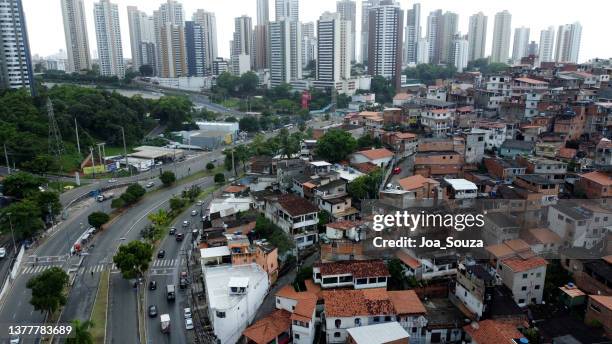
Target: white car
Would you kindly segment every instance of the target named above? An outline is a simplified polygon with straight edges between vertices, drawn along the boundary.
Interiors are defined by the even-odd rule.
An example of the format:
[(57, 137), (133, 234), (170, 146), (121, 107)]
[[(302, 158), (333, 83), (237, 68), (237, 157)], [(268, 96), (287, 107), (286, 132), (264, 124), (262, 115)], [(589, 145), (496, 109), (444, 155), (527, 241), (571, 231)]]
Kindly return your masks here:
[(115, 183), (118, 181), (116, 179), (112, 178), (113, 179), (109, 179), (108, 182), (109, 183)]
[(184, 308), (184, 318), (187, 319), (191, 319), (192, 317), (191, 309), (189, 308)]
[(20, 341), (20, 337), (16, 335), (12, 335), (10, 338), (10, 339), (9, 343), (12, 344), (18, 344), (22, 341)]
[(188, 227), (190, 224), (190, 222), (186, 220), (185, 221), (184, 220), (182, 224), (183, 226), (184, 227)]
[(198, 206), (202, 206), (203, 204), (204, 203), (200, 200), (198, 200), (196, 204)]
[(6, 255), (6, 249), (4, 247), (0, 247), (0, 258), (4, 258)]
[(197, 211), (196, 210), (192, 210), (191, 212), (191, 216), (197, 216)]
[(192, 330), (194, 328), (192, 319), (190, 318), (186, 319), (185, 318), (185, 322), (186, 330)]
[(148, 188), (152, 188), (155, 184), (154, 182), (150, 182), (146, 184), (147, 189)]

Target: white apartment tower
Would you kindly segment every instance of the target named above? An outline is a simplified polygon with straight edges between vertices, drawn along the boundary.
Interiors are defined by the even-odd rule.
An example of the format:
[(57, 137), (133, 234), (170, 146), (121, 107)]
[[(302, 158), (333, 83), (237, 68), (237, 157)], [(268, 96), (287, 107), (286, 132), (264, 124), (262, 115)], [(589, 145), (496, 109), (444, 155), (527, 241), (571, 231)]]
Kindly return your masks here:
[(522, 26), (522, 27), (515, 28), (513, 48), (512, 59), (514, 63), (519, 63), (522, 58), (528, 56), (528, 48), (530, 36), (530, 29), (527, 27)]
[(429, 41), (425, 38), (421, 38), (418, 40), (417, 47), (416, 60), (416, 64), (425, 64), (429, 63), (429, 52), (430, 50), (429, 45)]
[(469, 49), (469, 56), (468, 60), (471, 61), (483, 58), (485, 57), (486, 38), (487, 32), (487, 17), (481, 11), (469, 17), (468, 39)]
[(369, 12), (371, 8), (378, 6), (381, 0), (362, 0), (361, 27), (361, 47), (360, 52), (361, 62), (366, 65), (368, 61), (368, 52), (369, 44), (368, 46), (369, 28)]
[(98, 52), (100, 69), (100, 74), (104, 76), (116, 76), (121, 79), (125, 74), (125, 70), (123, 58), (122, 45), (118, 7), (117, 5), (112, 3), (108, 0), (102, 0), (94, 4), (94, 17)]
[(578, 22), (559, 26), (557, 34), (557, 40), (555, 52), (555, 62), (563, 62), (576, 63), (578, 62), (581, 39), (582, 25)]
[(469, 58), (469, 41), (463, 36), (458, 35), (453, 42), (453, 64), (455, 68), (456, 68), (458, 72), (462, 72), (467, 67)]
[(342, 20), (351, 21), (351, 40), (352, 38), (350, 56), (351, 61), (356, 61), (356, 2), (353, 0), (341, 0), (336, 2), (336, 9), (338, 13), (340, 13)]
[(503, 63), (507, 63), (509, 56), (511, 29), (511, 14), (506, 10), (496, 13), (495, 17), (492, 47), (491, 58), (491, 62)]
[(311, 61), (316, 60), (317, 56), (317, 39), (315, 35), (315, 24), (312, 22), (305, 23), (301, 23), (302, 47), (301, 51), (302, 57), (302, 66), (304, 67)]
[(299, 23), (299, 0), (276, 0), (275, 7), (275, 20), (279, 21), (283, 19), (287, 19), (292, 20)]
[(350, 54), (352, 41), (351, 34), (351, 22), (347, 20), (343, 20), (341, 14), (326, 12), (322, 14), (317, 22), (317, 33), (318, 43), (317, 47), (316, 82), (317, 86), (322, 88), (335, 87), (337, 82), (349, 79), (351, 68)]
[(144, 11), (139, 11), (137, 7), (133, 6), (127, 6), (130, 41), (132, 57), (132, 65), (137, 69), (141, 66), (147, 64), (155, 68), (155, 62), (154, 55), (149, 52), (155, 45), (155, 38), (154, 21), (153, 17), (148, 15)]
[(417, 46), (418, 42), (421, 37), (421, 26), (420, 21), (421, 11), (421, 7), (419, 3), (415, 3), (411, 9), (407, 10), (406, 17), (405, 40), (404, 62), (407, 64), (417, 64)]
[(368, 71), (372, 76), (380, 75), (391, 81), (393, 85), (398, 89), (401, 85), (402, 44), (403, 42), (403, 20), (404, 14), (398, 4), (391, 0), (382, 0), (378, 6), (371, 9), (369, 13), (369, 24), (368, 51), (369, 55), (368, 60)]
[(33, 79), (33, 72), (25, 17), (21, 0), (0, 0), (0, 42), (3, 42), (0, 46), (0, 88), (26, 88), (32, 91)]
[(447, 12), (443, 13), (442, 10), (437, 10), (429, 13), (427, 24), (427, 38), (429, 42), (429, 54), (430, 62), (435, 64), (452, 62), (453, 45), (453, 41), (458, 29), (458, 14), (451, 12)]
[(206, 74), (212, 73), (212, 63), (218, 57), (217, 42), (216, 19), (215, 14), (201, 9), (198, 9), (192, 16), (192, 20), (201, 26), (203, 31), (204, 39), (205, 64)]
[(91, 69), (91, 60), (87, 33), (86, 16), (84, 10), (83, 0), (61, 0), (62, 12), (66, 45), (68, 64), (67, 72), (77, 72)]
[(278, 21), (270, 22), (269, 27), (270, 57), (270, 78), (271, 86), (277, 86), (283, 83), (287, 83), (302, 78), (301, 43), (302, 36), (300, 23), (296, 21), (288, 19)]
[(235, 18), (235, 25), (232, 43), (231, 46), (231, 55), (232, 71), (234, 75), (241, 75), (250, 70), (254, 61), (253, 48), (252, 20), (250, 16), (243, 15), (243, 16)]
[(555, 34), (555, 30), (553, 26), (549, 26), (546, 30), (542, 30), (540, 34), (539, 51), (539, 62), (553, 62), (553, 51)]

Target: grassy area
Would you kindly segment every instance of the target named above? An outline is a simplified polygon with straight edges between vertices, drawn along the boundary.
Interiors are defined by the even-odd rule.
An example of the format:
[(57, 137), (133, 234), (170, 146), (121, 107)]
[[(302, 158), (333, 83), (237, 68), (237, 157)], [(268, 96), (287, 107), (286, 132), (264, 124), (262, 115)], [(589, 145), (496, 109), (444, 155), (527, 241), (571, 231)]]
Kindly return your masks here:
[(221, 105), (227, 108), (234, 109), (232, 108), (237, 108), (239, 105), (239, 101), (236, 99), (227, 99), (222, 102), (221, 101)]
[[(105, 146), (105, 153), (107, 157), (110, 156), (124, 155), (124, 149), (123, 147)], [(130, 148), (132, 147), (127, 147), (127, 150), (128, 154), (133, 152), (134, 151)]]
[(107, 316), (107, 309), (109, 301), (108, 298), (110, 271), (105, 269), (101, 274), (98, 290), (90, 318), (94, 324), (91, 332), (95, 343), (103, 343), (105, 339), (106, 324)]

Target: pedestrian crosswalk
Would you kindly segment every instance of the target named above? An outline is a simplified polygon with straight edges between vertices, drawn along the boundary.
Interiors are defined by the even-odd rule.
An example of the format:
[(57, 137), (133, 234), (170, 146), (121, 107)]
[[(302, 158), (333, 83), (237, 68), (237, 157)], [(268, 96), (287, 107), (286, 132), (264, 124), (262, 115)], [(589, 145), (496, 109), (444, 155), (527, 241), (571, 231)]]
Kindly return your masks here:
[[(103, 271), (108, 268), (108, 265), (106, 264), (98, 264), (96, 265), (87, 267), (86, 269), (85, 267), (85, 273), (99, 273)], [(111, 272), (118, 271), (117, 267), (113, 264), (111, 270)]]
[(23, 271), (23, 274), (37, 274), (42, 272), (53, 267), (56, 267), (63, 268), (63, 264), (48, 264), (50, 265), (44, 264), (46, 265), (30, 265), (25, 267)]
[(175, 266), (178, 260), (179, 259), (157, 259), (150, 265), (153, 267), (171, 267)]

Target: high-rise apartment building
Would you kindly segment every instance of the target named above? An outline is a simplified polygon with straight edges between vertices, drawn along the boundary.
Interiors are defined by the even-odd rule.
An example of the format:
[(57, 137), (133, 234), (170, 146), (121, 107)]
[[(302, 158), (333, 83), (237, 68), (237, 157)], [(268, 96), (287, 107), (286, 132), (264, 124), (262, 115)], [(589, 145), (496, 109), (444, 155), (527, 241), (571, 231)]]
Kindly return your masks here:
[(161, 65), (160, 76), (164, 78), (174, 78), (188, 76), (187, 61), (184, 26), (179, 24), (174, 24), (167, 22), (161, 26), (160, 35), (160, 49)]
[(341, 16), (341, 20), (351, 21), (351, 40), (352, 38), (350, 56), (351, 61), (356, 61), (356, 2), (353, 0), (341, 0), (336, 2), (336, 10)]
[(553, 26), (549, 26), (546, 30), (542, 30), (540, 34), (539, 49), (539, 62), (553, 62), (553, 51), (555, 34), (555, 30)]
[(302, 47), (301, 51), (302, 57), (302, 64), (304, 68), (310, 61), (316, 60), (317, 48), (317, 39), (315, 33), (315, 26), (313, 22), (301, 23)]
[[(174, 74), (168, 71), (173, 71), (178, 68), (181, 71), (181, 65), (176, 68), (172, 65), (174, 58), (165, 54), (177, 51), (167, 48), (173, 45), (168, 40), (169, 37), (173, 37), (178, 38), (179, 34), (171, 35), (172, 31), (177, 31), (180, 26), (184, 36), (184, 14), (182, 4), (175, 0), (168, 0), (161, 4), (158, 10), (153, 12), (156, 49), (157, 50), (156, 59), (156, 65), (157, 75), (161, 76), (168, 75), (167, 73)], [(179, 27), (172, 28), (172, 24)]]
[(509, 56), (511, 29), (511, 14), (506, 10), (496, 13), (495, 17), (492, 47), (491, 58), (491, 62), (507, 63)]
[(34, 84), (30, 50), (25, 17), (21, 0), (0, 0), (0, 43), (0, 80), (0, 88), (26, 88), (32, 90)]
[(208, 75), (212, 73), (212, 63), (218, 58), (217, 40), (216, 17), (214, 13), (205, 11), (199, 8), (192, 16), (192, 20), (202, 27), (204, 38), (205, 64), (205, 74)]
[(132, 56), (132, 65), (137, 69), (143, 65), (149, 65), (155, 69), (155, 56), (148, 51), (155, 46), (155, 27), (153, 17), (148, 15), (143, 11), (139, 11), (137, 7), (133, 6), (127, 6), (131, 50)]
[(374, 7), (369, 11), (368, 64), (368, 70), (371, 75), (380, 75), (391, 81), (393, 85), (398, 89), (401, 85), (401, 75), (404, 14), (398, 4), (391, 0), (382, 0), (378, 6)]
[(270, 59), (270, 82), (272, 87), (285, 83), (302, 78), (301, 43), (302, 36), (300, 23), (296, 21), (288, 19), (284, 19), (279, 21), (270, 22), (269, 27)]
[(458, 72), (463, 72), (464, 68), (466, 68), (468, 64), (469, 56), (469, 41), (465, 36), (457, 35), (453, 41), (453, 65)]
[(512, 59), (514, 63), (519, 63), (522, 58), (528, 56), (528, 51), (527, 53), (529, 43), (530, 35), (530, 29), (527, 27), (519, 27), (515, 28), (514, 37), (513, 48)]
[(582, 27), (579, 22), (574, 22), (576, 23), (562, 25), (558, 28), (555, 52), (555, 62), (563, 62), (576, 63), (578, 62), (581, 39)]
[(361, 27), (361, 47), (360, 52), (361, 62), (365, 65), (367, 65), (369, 52), (368, 54), (369, 43), (368, 45), (369, 29), (369, 12), (371, 8), (378, 6), (381, 0), (362, 0)]
[(488, 18), (481, 11), (469, 17), (468, 40), (468, 60), (471, 61), (485, 57), (485, 53), (487, 30), (487, 22)]
[(268, 30), (269, 16), (269, 0), (257, 0), (257, 22), (254, 28), (254, 68), (257, 70), (268, 68), (269, 64)]
[(285, 19), (292, 20), (299, 23), (299, 0), (275, 0), (275, 20), (278, 21)]
[(421, 37), (421, 30), (420, 17), (421, 7), (419, 3), (415, 3), (411, 9), (407, 10), (406, 15), (406, 21), (404, 53), (404, 62), (407, 64), (416, 64), (417, 60), (417, 46), (418, 42)]
[(201, 25), (193, 21), (185, 21), (185, 39), (188, 76), (192, 76), (201, 77), (206, 75), (206, 55), (205, 48), (204, 31)]
[(91, 60), (87, 33), (86, 16), (84, 10), (83, 0), (61, 0), (62, 12), (66, 45), (67, 59), (68, 63), (67, 68), (67, 72), (77, 72), (91, 69)]
[(453, 48), (453, 41), (458, 29), (458, 14), (451, 12), (442, 13), (442, 10), (437, 10), (430, 13), (427, 24), (427, 37), (430, 45), (429, 50), (430, 52), (429, 57), (431, 62), (435, 64), (452, 62)]
[(100, 0), (100, 2), (94, 3), (94, 17), (100, 70), (100, 74), (104, 76), (116, 76), (121, 79), (125, 74), (125, 68), (123, 58), (122, 45), (118, 6), (112, 3), (108, 0)]
[(537, 45), (536, 41), (531, 41), (528, 46), (527, 49), (527, 55), (525, 56), (537, 56), (538, 54), (538, 43)]
[(326, 88), (335, 87), (339, 81), (350, 79), (351, 65), (350, 61), (352, 40), (351, 35), (351, 22), (347, 20), (343, 20), (341, 14), (326, 12), (322, 14), (317, 22), (317, 35), (318, 43), (317, 47), (316, 80), (315, 87)]
[(429, 45), (429, 41), (425, 38), (420, 38), (417, 44), (416, 64), (425, 64), (429, 63), (429, 54), (430, 50)]
[(252, 21), (251, 17), (245, 15), (235, 18), (235, 24), (232, 43), (231, 41), (230, 52), (232, 68), (232, 73), (239, 76), (251, 69), (254, 62), (253, 47), (253, 40)]

